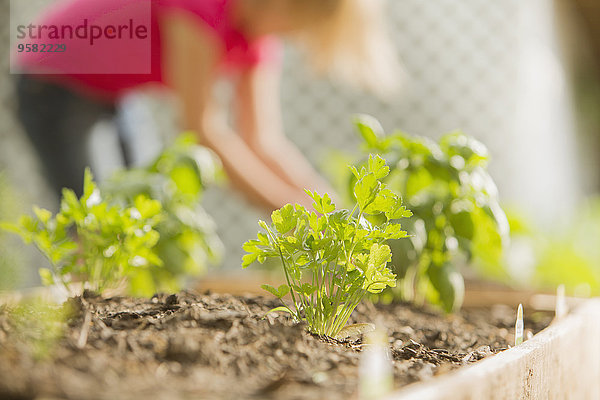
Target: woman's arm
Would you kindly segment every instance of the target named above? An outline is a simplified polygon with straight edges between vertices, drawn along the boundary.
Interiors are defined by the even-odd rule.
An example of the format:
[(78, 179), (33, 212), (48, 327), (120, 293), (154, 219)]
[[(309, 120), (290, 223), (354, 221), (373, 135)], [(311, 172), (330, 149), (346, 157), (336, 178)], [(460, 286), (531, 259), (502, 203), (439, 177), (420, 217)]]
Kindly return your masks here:
[(237, 84), (237, 125), (245, 142), (261, 161), (268, 165), (272, 171), (289, 184), (301, 190), (305, 188), (333, 194), (332, 190), (322, 177), (318, 174), (294, 144), (287, 139), (283, 133), (281, 118), (280, 99), (280, 69), (278, 65), (265, 64), (254, 67), (242, 74)]
[(163, 68), (166, 83), (170, 86), (181, 102), (185, 128), (196, 132), (201, 143), (212, 149), (221, 159), (232, 184), (235, 188), (243, 191), (251, 199), (268, 211), (278, 208), (287, 203), (300, 203), (306, 205), (310, 204), (308, 197), (298, 188), (288, 183), (275, 173), (252, 151), (242, 139), (231, 131), (211, 100), (220, 48), (218, 43), (194, 21), (192, 17), (182, 12), (173, 12), (161, 20), (161, 28), (163, 43)]

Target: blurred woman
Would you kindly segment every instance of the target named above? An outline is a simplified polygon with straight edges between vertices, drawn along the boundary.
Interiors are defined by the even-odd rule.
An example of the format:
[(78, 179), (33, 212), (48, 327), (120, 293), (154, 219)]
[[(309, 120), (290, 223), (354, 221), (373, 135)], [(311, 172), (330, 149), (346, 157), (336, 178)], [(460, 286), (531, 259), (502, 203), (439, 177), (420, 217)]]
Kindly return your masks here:
[[(138, 61), (144, 49), (134, 46), (118, 49), (100, 59), (80, 57), (70, 47), (63, 53), (22, 52), (19, 64), (24, 73), (17, 85), (20, 118), (43, 162), (49, 180), (56, 191), (65, 186), (81, 191), (82, 171), (89, 163), (85, 148), (89, 128), (102, 116), (114, 114), (114, 105), (123, 94), (144, 85), (160, 85), (171, 90), (180, 103), (183, 129), (195, 131), (200, 143), (212, 149), (221, 159), (232, 184), (267, 211), (290, 202), (310, 204), (302, 188), (329, 190), (327, 185), (293, 144), (283, 135), (279, 98), (281, 55), (280, 37), (291, 37), (303, 47), (316, 70), (381, 93), (390, 88), (395, 77), (393, 55), (382, 31), (381, 4), (375, 0), (152, 0), (150, 19), (150, 70), (148, 74), (120, 73)], [(41, 19), (44, 26), (78, 26), (84, 19), (90, 24), (111, 22), (111, 16), (123, 15), (123, 3), (131, 4), (126, 16), (135, 21), (136, 12), (144, 13), (144, 7), (135, 7), (141, 0), (68, 0), (55, 6)], [(235, 124), (233, 128), (226, 123), (225, 112), (213, 98), (213, 86), (223, 75), (234, 83)], [(109, 74), (85, 73), (94, 64), (108, 59), (116, 69)], [(52, 42), (39, 31), (29, 42), (41, 44)]]

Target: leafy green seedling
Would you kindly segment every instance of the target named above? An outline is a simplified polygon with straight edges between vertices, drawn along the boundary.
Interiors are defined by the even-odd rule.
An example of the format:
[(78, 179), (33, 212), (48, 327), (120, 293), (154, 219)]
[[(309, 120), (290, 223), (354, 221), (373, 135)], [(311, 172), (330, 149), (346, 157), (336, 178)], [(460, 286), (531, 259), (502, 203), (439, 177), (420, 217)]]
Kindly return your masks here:
[[(384, 181), (388, 184), (390, 189), (403, 194), (406, 205), (415, 215), (404, 225), (411, 234), (410, 240), (394, 241), (389, 242), (393, 252), (392, 265), (400, 280), (396, 293), (405, 300), (419, 302), (425, 299), (440, 305), (448, 312), (459, 308), (462, 302), (464, 287), (462, 276), (455, 267), (458, 255), (475, 262), (470, 264), (481, 268), (485, 274), (498, 278), (507, 276), (502, 265), (502, 249), (508, 233), (508, 226), (506, 218), (498, 203), (498, 194), (495, 184), (486, 170), (488, 155), (486, 148), (479, 142), (459, 132), (444, 135), (437, 143), (422, 137), (413, 137), (400, 132), (386, 136), (380, 124), (371, 116), (358, 116), (354, 122), (363, 139), (363, 148), (366, 154), (376, 152), (386, 159), (389, 172)], [(356, 179), (347, 173), (348, 193), (354, 187)]]
[(50, 285), (59, 282), (69, 291), (71, 281), (78, 279), (83, 280), (87, 288), (101, 292), (108, 287), (115, 287), (127, 280), (129, 292), (135, 295), (152, 295), (147, 283), (151, 276), (151, 269), (160, 267), (163, 263), (157, 256), (153, 249), (159, 238), (159, 233), (154, 229), (160, 220), (162, 208), (160, 202), (148, 198), (142, 195), (136, 196), (131, 206), (125, 207), (110, 204), (103, 200), (90, 171), (86, 168), (84, 182), (84, 192), (80, 200), (71, 189), (64, 189), (59, 213), (54, 216), (50, 211), (34, 207), (35, 216), (22, 216), (17, 224), (2, 224), (4, 228), (18, 234), (27, 243), (34, 243), (50, 262), (53, 269), (43, 268), (39, 270), (43, 285)]
[(515, 326), (515, 346), (516, 346), (520, 345), (523, 341), (524, 326), (523, 315), (523, 309), (522, 304), (519, 304), (517, 312), (517, 316)]
[(195, 144), (193, 136), (183, 134), (176, 142), (161, 153), (149, 166), (119, 171), (102, 185), (102, 192), (108, 200), (124, 207), (133, 207), (136, 197), (143, 195), (160, 202), (162, 209), (161, 218), (155, 229), (161, 235), (154, 250), (163, 263), (163, 267), (150, 269), (150, 276), (147, 285), (155, 287), (149, 291), (164, 291), (173, 292), (179, 290), (188, 278), (200, 275), (219, 262), (223, 249), (222, 243), (216, 232), (216, 225), (200, 203), (206, 188), (218, 180), (222, 172), (218, 158), (209, 150)]
[[(256, 239), (247, 241), (243, 247), (247, 254), (243, 258), (243, 268), (247, 267), (256, 261), (262, 263), (269, 258), (280, 259), (287, 283), (278, 288), (262, 285), (265, 289), (282, 301), (284, 305), (270, 311), (284, 311), (289, 313), (298, 321), (306, 321), (309, 332), (334, 337), (346, 324), (353, 310), (367, 293), (379, 293), (388, 286), (396, 286), (396, 277), (387, 266), (391, 258), (391, 250), (385, 243), (388, 239), (399, 239), (408, 236), (397, 220), (413, 215), (402, 204), (401, 198), (389, 189), (382, 181), (390, 173), (385, 160), (378, 156), (370, 156), (367, 164), (359, 169), (350, 167), (356, 179), (353, 191), (355, 202), (353, 210), (337, 210), (328, 194), (320, 195), (315, 192), (306, 191), (314, 200), (313, 207), (318, 213), (310, 212), (302, 206), (289, 204), (272, 213), (270, 225), (263, 221), (258, 222), (265, 232), (259, 232)], [(284, 301), (289, 293), (291, 303)]]

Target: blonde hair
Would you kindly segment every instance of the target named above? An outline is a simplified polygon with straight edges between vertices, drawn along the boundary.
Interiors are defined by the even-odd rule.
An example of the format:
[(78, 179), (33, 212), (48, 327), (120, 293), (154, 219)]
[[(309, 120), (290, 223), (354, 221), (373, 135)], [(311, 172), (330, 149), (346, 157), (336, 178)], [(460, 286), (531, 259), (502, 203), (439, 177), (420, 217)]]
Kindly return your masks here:
[(291, 0), (301, 6), (314, 6), (314, 12), (322, 11), (321, 18), (315, 18), (310, 27), (298, 35), (299, 42), (307, 51), (311, 63), (317, 72), (325, 73), (341, 80), (364, 88), (380, 95), (390, 95), (400, 84), (401, 70), (396, 51), (390, 41), (386, 31), (384, 13), (384, 5), (382, 0)]

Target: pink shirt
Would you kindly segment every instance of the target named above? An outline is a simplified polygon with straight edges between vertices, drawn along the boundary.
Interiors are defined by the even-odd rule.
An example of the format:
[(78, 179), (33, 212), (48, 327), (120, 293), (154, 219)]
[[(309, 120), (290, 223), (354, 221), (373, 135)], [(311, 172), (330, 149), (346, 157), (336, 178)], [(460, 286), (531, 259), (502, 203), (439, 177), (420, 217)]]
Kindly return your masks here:
[[(78, 26), (86, 19), (90, 25), (95, 25), (105, 28), (112, 24), (116, 26), (125, 22), (123, 18), (144, 22), (144, 26), (149, 25), (149, 32), (145, 32), (145, 28), (139, 31), (146, 40), (135, 40), (127, 36), (127, 27), (122, 37), (113, 41), (99, 39), (93, 46), (89, 46), (89, 41), (78, 38), (70, 41), (63, 36), (59, 39), (49, 39), (48, 31), (43, 31), (46, 37), (38, 38), (26, 37), (27, 43), (48, 44), (66, 43), (66, 49), (64, 53), (19, 52), (18, 65), (25, 72), (43, 73), (45, 77), (64, 83), (90, 95), (112, 100), (125, 92), (142, 84), (163, 83), (162, 58), (163, 51), (159, 23), (161, 16), (170, 11), (177, 10), (189, 13), (202, 26), (214, 34), (222, 46), (221, 71), (245, 69), (263, 62), (278, 60), (281, 49), (277, 40), (267, 37), (252, 41), (248, 40), (241, 31), (236, 28), (232, 20), (232, 4), (237, 0), (65, 0), (45, 14), (37, 25)], [(97, 70), (106, 71), (111, 73), (77, 73)], [(140, 65), (144, 73), (120, 73), (140, 70)], [(127, 7), (126, 12), (122, 12), (123, 7)], [(109, 32), (114, 35), (114, 31), (109, 28)]]

